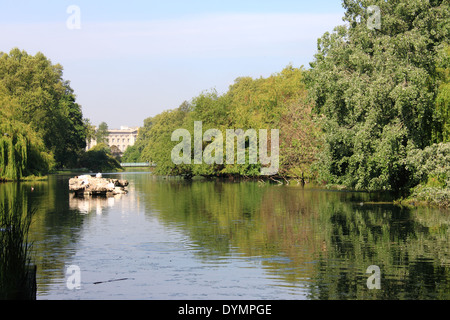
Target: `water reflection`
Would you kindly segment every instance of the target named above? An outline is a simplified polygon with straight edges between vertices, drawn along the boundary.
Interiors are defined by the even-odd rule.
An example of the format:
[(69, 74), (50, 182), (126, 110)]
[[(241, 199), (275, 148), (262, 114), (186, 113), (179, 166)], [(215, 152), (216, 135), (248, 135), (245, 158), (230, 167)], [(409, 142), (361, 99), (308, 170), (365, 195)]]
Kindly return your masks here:
[[(391, 205), (380, 195), (307, 189), (297, 186), (279, 186), (247, 181), (239, 182), (200, 180), (189, 181), (181, 179), (157, 177), (146, 172), (116, 174), (118, 178), (127, 179), (130, 183), (128, 195), (110, 198), (74, 198), (67, 190), (68, 176), (53, 176), (47, 181), (32, 184), (0, 184), (0, 203), (18, 198), (28, 205), (38, 207), (32, 230), (38, 268), (38, 286), (42, 297), (60, 295), (66, 298), (110, 298), (115, 288), (111, 284), (108, 290), (98, 291), (99, 286), (92, 286), (72, 297), (64, 288), (64, 266), (72, 261), (81, 261), (86, 272), (94, 281), (103, 280), (94, 277), (120, 274), (137, 280), (116, 284), (136, 298), (165, 297), (191, 298), (203, 294), (228, 298), (241, 294), (248, 294), (243, 298), (374, 299), (450, 299), (450, 212), (429, 208), (408, 209)], [(381, 290), (368, 290), (366, 268), (375, 264), (381, 268)]]
[(110, 208), (117, 204), (121, 200), (122, 196), (121, 194), (116, 195), (112, 196), (92, 196), (88, 195), (84, 196), (77, 196), (74, 194), (69, 194), (69, 209), (76, 210), (83, 214), (88, 214), (94, 212), (100, 216), (106, 208), (110, 207)]
[[(445, 299), (450, 297), (449, 222), (448, 212), (428, 208), (414, 209), (402, 208), (381, 202), (376, 202), (378, 195), (308, 190), (297, 187), (266, 185), (251, 182), (235, 183), (216, 181), (191, 182), (162, 180), (156, 177), (147, 177), (153, 182), (144, 184), (145, 190), (153, 195), (146, 203), (150, 206), (158, 208), (162, 220), (171, 225), (183, 229), (203, 250), (194, 253), (206, 261), (216, 257), (231, 256), (237, 253), (265, 268), (270, 277), (283, 281), (283, 285), (295, 288), (307, 286), (309, 290), (308, 298), (313, 299)], [(382, 290), (368, 290), (366, 268), (371, 265), (378, 265), (382, 271)]]

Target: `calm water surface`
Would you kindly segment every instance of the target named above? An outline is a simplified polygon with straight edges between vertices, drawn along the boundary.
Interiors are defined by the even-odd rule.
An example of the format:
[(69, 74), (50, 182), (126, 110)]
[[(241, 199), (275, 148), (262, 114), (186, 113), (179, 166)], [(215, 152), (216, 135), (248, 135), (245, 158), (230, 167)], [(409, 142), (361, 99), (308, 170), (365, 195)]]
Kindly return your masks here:
[[(200, 180), (188, 181), (172, 178), (157, 177), (148, 172), (126, 172), (107, 176), (130, 181), (129, 194), (109, 198), (79, 199), (68, 193), (68, 175), (51, 176), (48, 181), (16, 184), (0, 184), (0, 203), (18, 198), (28, 207), (37, 207), (30, 236), (33, 241), (34, 260), (37, 265), (38, 299), (450, 299), (450, 212), (430, 208), (410, 209), (393, 206), (380, 197), (363, 193), (336, 192), (303, 188), (299, 186), (282, 186), (248, 182), (231, 182)], [(379, 266), (381, 273), (381, 289), (368, 289), (366, 269), (372, 265)], [(79, 289), (69, 290), (67, 268), (71, 265), (79, 266), (81, 285)]]

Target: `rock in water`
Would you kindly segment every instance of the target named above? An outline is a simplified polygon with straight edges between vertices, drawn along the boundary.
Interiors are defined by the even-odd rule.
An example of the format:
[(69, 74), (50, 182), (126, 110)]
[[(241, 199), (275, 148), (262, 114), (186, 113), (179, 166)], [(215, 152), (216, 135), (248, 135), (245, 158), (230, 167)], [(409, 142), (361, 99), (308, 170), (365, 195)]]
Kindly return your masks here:
[(124, 188), (129, 185), (127, 180), (110, 179), (99, 177), (95, 177), (88, 175), (82, 175), (69, 179), (69, 191), (73, 192), (77, 195), (108, 195), (123, 194), (128, 192)]

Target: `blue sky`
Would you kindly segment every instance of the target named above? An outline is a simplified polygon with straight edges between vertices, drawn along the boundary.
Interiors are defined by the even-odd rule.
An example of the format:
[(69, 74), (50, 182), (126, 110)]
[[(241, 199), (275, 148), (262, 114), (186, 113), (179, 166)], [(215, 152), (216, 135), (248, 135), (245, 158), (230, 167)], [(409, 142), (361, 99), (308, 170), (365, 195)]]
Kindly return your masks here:
[[(316, 40), (325, 32), (342, 23), (344, 11), (339, 0), (294, 1), (290, 0), (272, 1), (217, 1), (213, 0), (169, 1), (80, 1), (76, 0), (28, 1), (19, 0), (9, 1), (0, 0), (0, 51), (7, 52), (15, 46), (32, 54), (41, 51), (54, 63), (60, 63), (64, 69), (64, 79), (69, 80), (86, 117), (96, 126), (104, 120), (112, 129), (121, 126), (142, 126), (144, 118), (158, 114), (164, 110), (176, 108), (185, 100), (189, 100), (206, 90), (215, 89), (220, 93), (226, 92), (235, 79), (242, 76), (265, 77), (280, 71), (287, 65), (308, 67), (316, 50)], [(80, 11), (80, 29), (69, 29), (66, 23), (75, 12), (66, 12), (70, 5), (76, 5)]]

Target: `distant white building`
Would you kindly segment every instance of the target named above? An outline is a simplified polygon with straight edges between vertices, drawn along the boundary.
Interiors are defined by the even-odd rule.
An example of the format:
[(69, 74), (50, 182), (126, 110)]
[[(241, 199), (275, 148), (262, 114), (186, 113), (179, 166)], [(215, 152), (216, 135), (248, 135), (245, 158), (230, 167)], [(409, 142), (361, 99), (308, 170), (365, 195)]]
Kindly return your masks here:
[[(106, 141), (107, 145), (112, 149), (116, 149), (113, 147), (117, 147), (122, 154), (128, 146), (134, 145), (137, 139), (139, 127), (131, 128), (125, 126), (121, 126), (120, 129), (108, 129), (109, 134)], [(87, 141), (86, 150), (88, 150), (97, 144), (95, 137), (89, 141)]]

